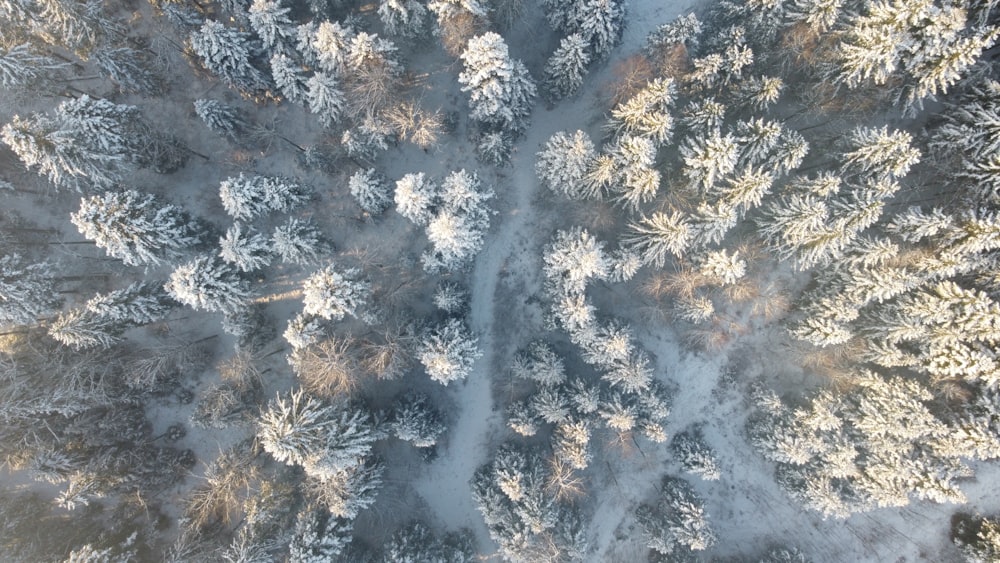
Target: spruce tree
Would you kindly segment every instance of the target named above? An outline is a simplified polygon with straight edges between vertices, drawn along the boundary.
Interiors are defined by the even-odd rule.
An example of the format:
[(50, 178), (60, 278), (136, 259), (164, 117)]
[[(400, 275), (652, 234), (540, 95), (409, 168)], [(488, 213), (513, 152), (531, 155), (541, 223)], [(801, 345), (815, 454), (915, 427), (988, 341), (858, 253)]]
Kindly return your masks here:
[(71, 220), (84, 237), (93, 241), (111, 256), (120, 259), (127, 265), (156, 265), (179, 256), (181, 251), (199, 242), (199, 237), (190, 219), (177, 206), (160, 204), (154, 196), (130, 190), (122, 192), (111, 192), (82, 199), (80, 209), (71, 215)]
[(459, 76), (459, 81), (463, 86), (462, 90), (469, 93), (470, 117), (486, 127), (509, 132), (516, 137), (528, 127), (532, 101), (536, 93), (535, 85), (522, 61), (509, 58), (507, 46), (502, 37), (495, 33), (489, 32), (469, 40), (467, 47), (461, 56), (465, 68)]
[(562, 39), (559, 46), (547, 62), (544, 70), (543, 87), (549, 99), (555, 101), (575, 94), (581, 86), (590, 61), (589, 44), (580, 34), (572, 34)]

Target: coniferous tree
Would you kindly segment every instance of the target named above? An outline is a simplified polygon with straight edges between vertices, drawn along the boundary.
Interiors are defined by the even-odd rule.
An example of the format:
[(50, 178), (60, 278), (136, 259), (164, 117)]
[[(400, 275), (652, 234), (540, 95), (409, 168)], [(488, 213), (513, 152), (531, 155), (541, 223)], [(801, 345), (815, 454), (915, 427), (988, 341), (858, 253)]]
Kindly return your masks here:
[(227, 264), (212, 256), (201, 256), (189, 262), (181, 265), (171, 273), (170, 278), (164, 288), (172, 298), (197, 310), (204, 310), (216, 312), (234, 312), (246, 306), (250, 293), (247, 282), (243, 279)]
[(272, 250), (285, 262), (303, 265), (316, 262), (322, 254), (328, 250), (330, 246), (319, 230), (311, 220), (302, 220), (292, 217), (273, 231), (271, 238)]
[(235, 108), (214, 100), (200, 99), (194, 102), (195, 112), (208, 128), (214, 132), (235, 141), (247, 125), (246, 121)]
[(572, 34), (562, 39), (559, 47), (547, 62), (544, 70), (543, 87), (549, 99), (555, 101), (575, 94), (581, 86), (590, 61), (589, 44), (580, 34)]
[(289, 561), (295, 563), (318, 563), (328, 561), (340, 555), (352, 539), (353, 527), (353, 520), (332, 516), (328, 511), (306, 507), (299, 513), (289, 547)]
[(622, 238), (622, 243), (634, 250), (639, 254), (644, 263), (649, 263), (661, 269), (665, 263), (669, 254), (677, 258), (681, 258), (687, 249), (691, 241), (691, 226), (682, 213), (674, 210), (669, 213), (657, 212), (648, 217), (644, 217), (638, 222), (629, 225), (629, 234)]
[(226, 262), (232, 264), (243, 273), (258, 270), (270, 264), (272, 257), (268, 238), (239, 222), (237, 222), (228, 228), (225, 234), (219, 241), (220, 247), (219, 256)]
[(537, 153), (538, 159), (535, 168), (536, 174), (543, 183), (552, 190), (574, 199), (596, 198), (599, 194), (587, 189), (588, 185), (585, 180), (589, 167), (596, 154), (594, 145), (587, 134), (581, 130), (574, 133), (558, 132), (547, 141), (542, 151)]
[(416, 0), (381, 0), (377, 11), (388, 35), (404, 38), (414, 38), (422, 36), (426, 30), (428, 13), (426, 7), (420, 2)]
[(392, 425), (393, 431), (398, 439), (412, 443), (415, 447), (422, 448), (433, 447), (447, 428), (443, 421), (440, 413), (429, 404), (428, 398), (424, 395), (410, 393), (399, 399), (393, 404)]
[(428, 224), (436, 209), (439, 189), (435, 183), (425, 177), (425, 173), (411, 173), (404, 176), (397, 182), (394, 194), (394, 202), (398, 213), (418, 225), (424, 226)]
[(119, 91), (127, 93), (135, 93), (150, 94), (155, 91), (157, 84), (157, 78), (149, 68), (150, 63), (145, 52), (128, 47), (103, 47), (96, 50), (92, 55), (92, 59), (100, 72), (117, 85)]
[(459, 76), (459, 82), (463, 84), (462, 90), (470, 93), (470, 117), (486, 127), (509, 132), (516, 137), (528, 127), (532, 101), (536, 93), (535, 85), (523, 63), (509, 57), (508, 48), (502, 37), (495, 33), (489, 32), (470, 40), (461, 56), (465, 68)]
[(380, 215), (392, 204), (393, 200), (390, 187), (385, 177), (374, 168), (361, 169), (351, 176), (348, 182), (349, 191), (363, 211), (372, 216)]
[(708, 523), (703, 501), (695, 494), (687, 483), (675, 478), (665, 477), (661, 485), (662, 497), (656, 506), (642, 505), (636, 513), (636, 517), (646, 536), (650, 548), (663, 555), (679, 555), (691, 551), (702, 551), (712, 546), (715, 542), (716, 538)]
[(254, 65), (253, 61), (259, 52), (260, 46), (255, 43), (250, 34), (224, 25), (218, 21), (206, 20), (198, 30), (191, 33), (190, 42), (194, 51), (202, 60), (207, 69), (218, 76), (229, 86), (248, 96), (258, 96), (270, 88), (270, 82), (265, 74)]
[(463, 322), (458, 319), (450, 319), (443, 324), (432, 328), (423, 338), (419, 346), (417, 355), (420, 362), (431, 379), (445, 385), (453, 381), (464, 379), (470, 374), (474, 363), (482, 355), (477, 346), (478, 339), (472, 335)]
[(241, 173), (239, 177), (231, 177), (221, 182), (219, 191), (223, 206), (228, 214), (236, 219), (250, 219), (260, 215), (275, 211), (286, 212), (308, 201), (311, 194), (310, 188), (286, 178), (258, 175), (246, 175)]
[(318, 316), (328, 320), (342, 320), (346, 314), (355, 318), (358, 314), (358, 309), (363, 306), (370, 293), (370, 286), (367, 282), (360, 279), (360, 271), (352, 268), (337, 272), (331, 264), (307, 278), (303, 284), (304, 314)]
[(50, 264), (46, 262), (34, 263), (27, 263), (23, 257), (15, 252), (0, 257), (0, 322), (7, 324), (27, 324), (35, 322), (39, 317), (48, 313), (58, 305), (59, 301), (54, 290), (54, 276)]
[(177, 258), (182, 250), (198, 243), (199, 239), (190, 219), (176, 206), (160, 204), (154, 196), (129, 190), (122, 192), (111, 192), (82, 199), (80, 210), (71, 215), (71, 220), (84, 237), (94, 241), (112, 257), (120, 259), (127, 265), (156, 265), (167, 259)]
[(289, 17), (290, 9), (282, 6), (280, 0), (254, 0), (248, 11), (248, 20), (253, 30), (262, 42), (264, 48), (271, 53), (290, 53), (295, 31), (294, 25)]
[(271, 75), (276, 87), (285, 98), (294, 103), (304, 103), (307, 99), (307, 80), (304, 69), (293, 57), (283, 53), (275, 53), (270, 59)]
[(56, 78), (68, 67), (68, 63), (61, 62), (54, 58), (38, 53), (30, 43), (23, 43), (5, 47), (0, 47), (0, 86), (11, 91), (44, 91), (50, 89), (52, 80)]

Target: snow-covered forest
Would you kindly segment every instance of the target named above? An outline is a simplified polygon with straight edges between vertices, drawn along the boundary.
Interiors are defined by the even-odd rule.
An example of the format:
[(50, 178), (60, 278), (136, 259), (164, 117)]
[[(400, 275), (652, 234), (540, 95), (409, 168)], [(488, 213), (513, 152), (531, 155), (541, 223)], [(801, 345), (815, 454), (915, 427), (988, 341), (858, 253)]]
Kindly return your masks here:
[(1000, 67), (1000, 8), (990, 0), (151, 0), (7, 0), (0, 10), (0, 560), (21, 562), (343, 562), (968, 561), (1000, 561)]

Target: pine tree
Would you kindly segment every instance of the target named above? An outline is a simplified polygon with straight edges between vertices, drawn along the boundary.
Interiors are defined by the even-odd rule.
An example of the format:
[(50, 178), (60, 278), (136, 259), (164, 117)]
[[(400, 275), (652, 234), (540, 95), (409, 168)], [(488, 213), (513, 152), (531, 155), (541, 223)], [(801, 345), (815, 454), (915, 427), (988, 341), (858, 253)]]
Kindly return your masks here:
[[(425, 270), (431, 272), (443, 270), (455, 270), (466, 266), (482, 246), (489, 223), (489, 209), (485, 204), (495, 195), (492, 190), (482, 185), (476, 174), (470, 174), (463, 169), (449, 174), (441, 184), (438, 195), (440, 202), (434, 215), (427, 224), (427, 236), (433, 246), (432, 250), (425, 253), (422, 258)], [(397, 197), (399, 194), (399, 187), (397, 183)]]
[(734, 171), (737, 164), (739, 148), (735, 138), (731, 135), (723, 136), (717, 132), (707, 137), (701, 138), (689, 138), (680, 148), (680, 153), (684, 163), (684, 173), (689, 179), (692, 185), (699, 187), (703, 191), (710, 189), (715, 183)]
[(304, 314), (318, 316), (328, 320), (342, 320), (346, 314), (355, 318), (358, 314), (358, 309), (363, 306), (370, 293), (370, 283), (360, 279), (360, 271), (353, 268), (337, 272), (331, 264), (307, 278), (303, 284)]
[(317, 115), (321, 124), (325, 127), (330, 127), (339, 121), (344, 109), (344, 94), (340, 89), (338, 80), (331, 75), (321, 72), (316, 72), (306, 82), (306, 101), (310, 111)]
[(218, 21), (206, 20), (198, 30), (191, 33), (190, 43), (194, 51), (203, 61), (207, 69), (218, 76), (229, 86), (247, 95), (256, 96), (267, 90), (271, 84), (265, 74), (252, 64), (259, 50), (259, 45), (255, 45), (250, 34), (225, 26)]
[(316, 61), (325, 74), (331, 77), (340, 77), (345, 70), (350, 41), (355, 32), (350, 26), (346, 27), (339, 22), (322, 21), (313, 31), (309, 46), (309, 50), (315, 54)]
[(473, 560), (475, 551), (471, 539), (467, 534), (450, 534), (442, 538), (435, 537), (424, 525), (415, 522), (397, 531), (385, 547), (384, 563), (449, 562), (459, 563)]
[(412, 173), (406, 175), (397, 182), (394, 197), (397, 212), (418, 225), (427, 225), (436, 211), (439, 188), (430, 180), (425, 177), (424, 173)]
[(721, 475), (714, 453), (705, 442), (699, 430), (690, 430), (676, 435), (671, 443), (671, 449), (686, 471), (708, 481), (718, 480)]
[(684, 108), (681, 122), (693, 136), (707, 137), (719, 133), (725, 117), (726, 106), (718, 102), (713, 97), (707, 96), (690, 102)]
[(94, 296), (86, 302), (85, 307), (89, 312), (114, 322), (138, 326), (160, 321), (166, 317), (172, 306), (161, 286), (153, 283), (140, 282), (131, 284), (125, 288)]
[(686, 551), (702, 551), (714, 544), (716, 539), (708, 524), (703, 501), (695, 494), (687, 483), (675, 478), (665, 477), (661, 486), (662, 496), (657, 507), (642, 504), (636, 513), (636, 517), (647, 538), (649, 547), (663, 555), (682, 554)]
[(514, 147), (514, 140), (509, 133), (501, 131), (493, 131), (482, 134), (479, 138), (476, 144), (476, 154), (480, 161), (496, 166), (502, 166), (508, 163)]
[(376, 436), (372, 431), (370, 417), (363, 411), (354, 409), (342, 403), (326, 404), (308, 395), (301, 389), (284, 397), (280, 395), (270, 402), (267, 409), (261, 413), (258, 423), (257, 435), (264, 450), (273, 456), (279, 462), (291, 465), (301, 465), (308, 475), (322, 479), (333, 477), (338, 472), (358, 465), (370, 451)]
[(426, 32), (427, 9), (422, 3), (415, 0), (380, 0), (378, 14), (388, 35), (404, 38), (416, 38), (422, 36)]
[(302, 103), (307, 101), (307, 81), (304, 70), (300, 64), (293, 58), (283, 53), (275, 53), (270, 59), (271, 75), (275, 85), (284, 97), (294, 103)]
[(372, 216), (381, 215), (392, 203), (391, 189), (385, 177), (374, 168), (360, 169), (350, 177), (348, 183), (349, 190), (361, 209), (366, 213)]
[(294, 25), (289, 17), (290, 8), (282, 7), (280, 0), (254, 0), (249, 9), (248, 14), (249, 22), (253, 30), (260, 39), (265, 49), (273, 54), (284, 53), (290, 53), (293, 39), (295, 32)]
[(204, 99), (199, 99), (194, 102), (195, 111), (198, 116), (211, 131), (235, 141), (247, 125), (246, 121), (235, 108), (214, 100)]
[(550, 189), (572, 199), (581, 199), (594, 198), (600, 195), (586, 190), (584, 181), (590, 164), (596, 155), (593, 143), (585, 132), (577, 131), (572, 134), (560, 131), (552, 136), (546, 143), (542, 151), (537, 153), (538, 159), (535, 167), (536, 175)]
[(536, 94), (536, 87), (523, 63), (509, 57), (507, 46), (502, 37), (495, 33), (489, 32), (469, 40), (467, 47), (461, 56), (465, 68), (459, 76), (459, 81), (463, 86), (462, 91), (469, 92), (470, 118), (490, 128), (509, 132), (516, 137), (528, 127), (532, 101)]
[(607, 58), (614, 47), (620, 43), (623, 34), (625, 23), (625, 3), (619, 0), (577, 0), (572, 29), (588, 39), (595, 59), (599, 60)]
[(912, 146), (912, 137), (908, 132), (902, 131), (889, 132), (887, 127), (877, 128), (858, 127), (847, 139), (848, 149), (843, 156), (845, 170), (854, 171), (858, 174), (875, 179), (890, 178), (898, 178), (906, 175), (912, 167), (920, 161), (920, 151)]
[(446, 386), (453, 381), (463, 379), (470, 374), (474, 363), (482, 355), (477, 346), (478, 339), (473, 336), (461, 320), (449, 319), (444, 323), (429, 330), (420, 343), (417, 356), (430, 378)]
[(644, 217), (638, 222), (629, 224), (629, 234), (622, 238), (622, 243), (639, 253), (644, 263), (652, 264), (658, 268), (663, 267), (669, 254), (681, 258), (691, 242), (691, 228), (685, 217), (679, 212), (674, 210), (669, 213), (657, 212), (648, 217)]
[(154, 92), (157, 87), (157, 78), (149, 68), (148, 56), (145, 52), (128, 47), (113, 47), (105, 46), (94, 51), (91, 59), (103, 75), (116, 84), (120, 92), (150, 94)]
[(219, 261), (213, 256), (201, 256), (175, 268), (164, 288), (172, 298), (197, 310), (204, 310), (216, 312), (233, 312), (245, 307), (250, 295), (247, 282), (238, 275), (229, 265)]
[(0, 257), (0, 322), (7, 324), (28, 324), (36, 322), (38, 318), (51, 312), (60, 302), (54, 287), (54, 274), (50, 264), (45, 262), (37, 263), (27, 263), (23, 257), (15, 252)]
[(259, 175), (246, 175), (241, 173), (239, 177), (230, 177), (220, 183), (220, 198), (227, 213), (236, 219), (251, 219), (257, 216), (275, 211), (286, 212), (307, 202), (312, 191), (306, 186), (285, 178)]
[(164, 260), (179, 257), (180, 251), (199, 242), (199, 238), (189, 218), (176, 206), (160, 204), (154, 196), (129, 190), (122, 192), (111, 192), (82, 199), (80, 210), (71, 215), (71, 221), (87, 239), (92, 240), (112, 257), (120, 259), (127, 265), (158, 265)]
[(580, 34), (572, 34), (562, 39), (559, 46), (547, 62), (544, 71), (543, 87), (549, 99), (555, 101), (575, 94), (582, 84), (590, 61), (589, 44)]
[(415, 447), (422, 448), (433, 447), (447, 428), (443, 421), (440, 413), (430, 405), (427, 396), (420, 394), (410, 393), (395, 402), (393, 406), (392, 429), (398, 439), (412, 443)]
[(251, 272), (265, 267), (270, 264), (272, 257), (268, 238), (239, 222), (235, 222), (226, 232), (219, 242), (220, 246), (219, 256), (226, 262), (233, 265), (241, 272)]
[(119, 106), (103, 100), (94, 100), (85, 95), (77, 99), (60, 103), (52, 116), (36, 114), (27, 119), (15, 115), (12, 121), (4, 126), (1, 133), (4, 141), (29, 169), (37, 167), (38, 172), (58, 187), (70, 187), (79, 191), (88, 186), (110, 187), (119, 182), (124, 172), (130, 168), (134, 142), (127, 137), (131, 125), (138, 116), (134, 106)]
[(526, 349), (515, 356), (511, 368), (512, 376), (535, 381), (543, 386), (554, 386), (565, 382), (567, 377), (563, 360), (546, 344), (540, 340), (530, 344)]
[(311, 220), (300, 220), (293, 217), (274, 229), (271, 238), (272, 250), (285, 262), (303, 265), (316, 262), (322, 254), (328, 251), (330, 246), (319, 230)]
[(559, 231), (543, 256), (544, 263), (543, 270), (546, 279), (558, 293), (583, 294), (589, 279), (605, 279), (609, 274), (609, 266), (608, 259), (604, 251), (604, 244), (596, 239), (586, 230), (575, 228), (568, 231)]
[(353, 527), (353, 520), (331, 516), (327, 510), (319, 510), (307, 507), (299, 513), (289, 547), (289, 562), (294, 563), (319, 563), (329, 561), (341, 554), (352, 539)]
[(312, 497), (333, 516), (354, 520), (360, 512), (370, 507), (375, 501), (381, 487), (385, 465), (376, 459), (368, 459), (362, 462), (357, 462), (321, 475), (310, 474), (307, 466), (307, 476), (304, 486), (307, 495)]
[(652, 140), (658, 148), (669, 143), (673, 130), (673, 120), (669, 112), (676, 95), (676, 88), (673, 81), (669, 79), (656, 78), (630, 98), (613, 109), (606, 128), (618, 135), (627, 135), (640, 136)]
[(23, 43), (5, 47), (0, 47), (0, 86), (9, 91), (44, 91), (49, 89), (52, 81), (58, 77), (68, 67), (68, 63), (61, 62), (51, 57), (38, 53), (30, 43)]

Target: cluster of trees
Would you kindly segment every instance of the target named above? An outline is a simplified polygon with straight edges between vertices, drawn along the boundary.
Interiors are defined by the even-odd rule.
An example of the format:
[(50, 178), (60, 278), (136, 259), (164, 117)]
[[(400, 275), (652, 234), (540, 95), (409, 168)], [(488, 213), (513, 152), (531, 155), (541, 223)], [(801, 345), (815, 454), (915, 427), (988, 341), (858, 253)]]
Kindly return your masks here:
[[(845, 395), (818, 395), (809, 406), (839, 413), (813, 429), (788, 413), (767, 418), (789, 421), (755, 426), (755, 441), (779, 466), (779, 479), (808, 505), (830, 515), (904, 504), (910, 495), (942, 501), (962, 498), (952, 480), (963, 473), (961, 459), (991, 459), (995, 435), (989, 398), (997, 380), (994, 265), (996, 132), (992, 128), (994, 82), (989, 77), (968, 79), (961, 93), (948, 101), (923, 138), (878, 124), (853, 125), (847, 104), (868, 112), (920, 111), (921, 102), (952, 90), (998, 37), (983, 6), (944, 9), (936, 5), (774, 5), (726, 2), (710, 13), (706, 25), (690, 14), (653, 32), (635, 65), (641, 78), (622, 86), (606, 125), (607, 137), (599, 147), (584, 131), (556, 133), (539, 151), (536, 172), (543, 185), (570, 199), (614, 201), (630, 216), (618, 250), (609, 258), (587, 232), (561, 233), (545, 255), (546, 277), (557, 323), (584, 349), (599, 327), (585, 293), (588, 279), (626, 281), (644, 266), (663, 281), (647, 286), (672, 295), (674, 316), (696, 326), (732, 325), (730, 303), (769, 296), (762, 282), (754, 279), (754, 258), (786, 260), (815, 280), (788, 326), (792, 337), (850, 359), (852, 391)], [(892, 410), (906, 405), (932, 419), (926, 428), (886, 442), (866, 430), (853, 430), (852, 403), (869, 404), (883, 393), (898, 399), (880, 401), (877, 416), (900, 426), (908, 415)], [(898, 208), (896, 198), (930, 181), (962, 186), (957, 198), (947, 202), (925, 188), (934, 208)], [(839, 112), (843, 122), (802, 127), (797, 119), (819, 110)], [(944, 413), (914, 380), (923, 380), (953, 402)], [(941, 442), (941, 434), (961, 427), (964, 441)], [(799, 449), (794, 461), (773, 449), (776, 443)], [(749, 235), (758, 238), (766, 253), (741, 244)], [(682, 439), (677, 453), (691, 458), (690, 443)], [(843, 134), (833, 143), (816, 130)], [(921, 163), (921, 154), (934, 154), (932, 166)], [(670, 194), (660, 190), (671, 169)], [(890, 470), (905, 457), (908, 469)]]
[(482, 247), (492, 211), (487, 204), (495, 195), (490, 186), (484, 186), (475, 172), (470, 173), (463, 169), (451, 173), (439, 184), (426, 177), (424, 173), (409, 173), (395, 183), (394, 201), (397, 212), (419, 226), (423, 226), (433, 247), (422, 256), (423, 268), (430, 273), (460, 270), (467, 267)]
[(571, 505), (550, 493), (549, 484), (558, 482), (560, 476), (553, 474), (555, 470), (546, 466), (541, 455), (509, 444), (500, 448), (492, 462), (480, 468), (472, 480), (473, 497), (484, 518), (492, 538), (500, 547), (500, 555), (510, 561), (550, 561), (581, 560), (587, 555), (588, 541), (579, 513)]
[(635, 516), (647, 540), (648, 546), (654, 551), (665, 556), (683, 558), (685, 554), (695, 551), (702, 551), (712, 546), (716, 541), (716, 536), (709, 525), (703, 502), (685, 481), (667, 475), (662, 481), (660, 487), (661, 493), (655, 505), (641, 505), (637, 510)]
[(543, 5), (548, 23), (561, 36), (560, 45), (545, 64), (543, 87), (548, 99), (554, 101), (573, 95), (580, 89), (590, 63), (608, 58), (612, 49), (620, 43), (625, 25), (625, 2), (618, 0), (544, 0)]
[(897, 376), (889, 378), (866, 371), (854, 376), (852, 389), (845, 393), (822, 391), (797, 408), (790, 407), (772, 392), (760, 390), (756, 398), (758, 409), (748, 424), (748, 431), (754, 444), (765, 456), (778, 464), (778, 482), (808, 508), (829, 516), (845, 518), (854, 513), (880, 508), (907, 506), (912, 498), (961, 503), (965, 500), (956, 480), (972, 473), (963, 460), (986, 460), (1000, 458), (1000, 428), (995, 394), (986, 395), (967, 410), (969, 414), (945, 420), (931, 411), (932, 394), (917, 382)]

